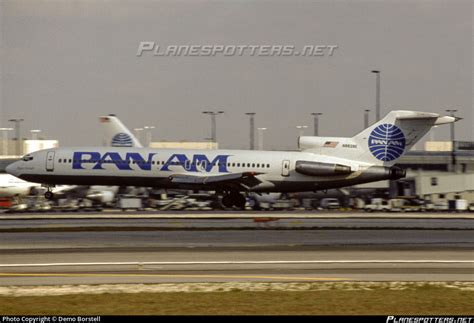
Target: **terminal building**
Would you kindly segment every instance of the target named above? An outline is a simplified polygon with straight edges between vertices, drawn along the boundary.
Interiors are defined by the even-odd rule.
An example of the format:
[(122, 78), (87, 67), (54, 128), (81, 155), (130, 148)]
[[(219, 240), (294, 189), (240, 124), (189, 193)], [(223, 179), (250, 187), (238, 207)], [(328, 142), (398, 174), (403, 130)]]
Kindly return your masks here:
[(16, 139), (8, 139), (10, 140), (3, 139), (1, 147), (1, 155), (5, 157), (6, 156), (22, 156), (29, 153), (40, 150), (59, 147), (59, 140), (29, 139), (21, 139), (19, 146)]
[(474, 203), (474, 142), (456, 142), (454, 151), (452, 142), (426, 142), (424, 151), (410, 151), (400, 158), (396, 165), (407, 170), (407, 177), (396, 181), (384, 181), (366, 184), (357, 186), (360, 188), (373, 188), (377, 189), (388, 197), (393, 198), (397, 197), (406, 198), (420, 198), (436, 202), (440, 200), (465, 199)]

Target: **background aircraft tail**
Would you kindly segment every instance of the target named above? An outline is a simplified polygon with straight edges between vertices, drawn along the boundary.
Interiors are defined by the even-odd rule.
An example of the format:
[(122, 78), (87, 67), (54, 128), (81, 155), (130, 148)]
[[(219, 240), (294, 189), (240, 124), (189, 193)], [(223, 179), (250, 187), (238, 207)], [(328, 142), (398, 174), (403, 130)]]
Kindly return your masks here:
[(389, 113), (381, 120), (372, 125), (358, 134), (351, 138), (323, 137), (301, 137), (299, 141), (302, 149), (325, 155), (364, 162), (382, 166), (391, 166), (395, 164), (398, 158), (411, 149), (433, 126), (457, 121), (459, 118), (444, 116), (434, 113), (398, 110)]
[(110, 115), (106, 116), (103, 116), (99, 118), (102, 126), (104, 127), (104, 142), (105, 146), (120, 147), (143, 147), (141, 144), (125, 125), (114, 115)]

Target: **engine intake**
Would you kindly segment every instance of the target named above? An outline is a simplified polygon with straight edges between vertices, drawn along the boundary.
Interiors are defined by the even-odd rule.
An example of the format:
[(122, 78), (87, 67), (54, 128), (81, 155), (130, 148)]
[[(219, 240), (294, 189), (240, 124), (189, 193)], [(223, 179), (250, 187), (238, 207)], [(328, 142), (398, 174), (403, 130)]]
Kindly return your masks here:
[(296, 161), (295, 167), (295, 171), (299, 173), (304, 175), (315, 176), (328, 176), (345, 175), (351, 173), (351, 167), (349, 166), (338, 164), (317, 162), (307, 161)]

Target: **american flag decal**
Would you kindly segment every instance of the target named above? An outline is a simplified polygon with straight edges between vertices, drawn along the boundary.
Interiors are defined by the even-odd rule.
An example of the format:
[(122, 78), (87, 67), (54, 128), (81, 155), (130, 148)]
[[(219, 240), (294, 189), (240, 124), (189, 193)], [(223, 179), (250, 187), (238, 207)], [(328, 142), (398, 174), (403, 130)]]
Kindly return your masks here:
[(326, 141), (323, 146), (323, 147), (334, 148), (338, 145), (338, 142), (334, 141)]

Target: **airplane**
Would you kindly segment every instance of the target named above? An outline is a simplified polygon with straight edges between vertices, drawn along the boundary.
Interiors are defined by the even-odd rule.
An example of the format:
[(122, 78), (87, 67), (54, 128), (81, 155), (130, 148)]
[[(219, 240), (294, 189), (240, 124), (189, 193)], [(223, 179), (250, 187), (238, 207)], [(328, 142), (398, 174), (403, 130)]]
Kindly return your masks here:
[(30, 195), (36, 190), (40, 189), (41, 185), (37, 183), (28, 182), (16, 177), (9, 174), (0, 174), (0, 197), (13, 197)]
[(100, 122), (104, 131), (104, 146), (119, 147), (134, 147), (141, 148), (143, 147), (139, 141), (130, 131), (120, 120), (117, 116), (113, 114), (108, 115), (99, 117)]
[(324, 190), (389, 179), (394, 180), (405, 177), (405, 170), (394, 166), (396, 161), (430, 130), (432, 126), (456, 122), (459, 118), (425, 112), (398, 110), (389, 113), (382, 119), (351, 138), (302, 136), (298, 138), (299, 151), (212, 150), (168, 149), (157, 149), (126, 147), (88, 147), (47, 149), (25, 155), (23, 159), (7, 166), (7, 172), (22, 179), (40, 183), (51, 187), (58, 184), (140, 186), (160, 188), (195, 189), (214, 191), (218, 194), (223, 194), (222, 203), (224, 207), (244, 208), (246, 201), (245, 194), (249, 192), (295, 192)]

